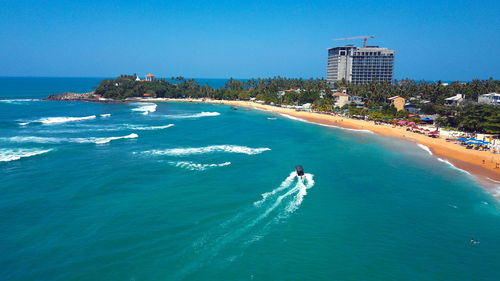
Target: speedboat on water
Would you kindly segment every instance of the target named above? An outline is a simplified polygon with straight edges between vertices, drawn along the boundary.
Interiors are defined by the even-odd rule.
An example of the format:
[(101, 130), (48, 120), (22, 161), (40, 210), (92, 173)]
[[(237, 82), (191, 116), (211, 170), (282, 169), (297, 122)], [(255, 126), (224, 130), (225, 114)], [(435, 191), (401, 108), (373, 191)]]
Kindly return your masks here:
[(297, 175), (298, 176), (300, 177), (304, 176), (304, 170), (302, 166), (300, 165), (299, 165), (295, 167)]

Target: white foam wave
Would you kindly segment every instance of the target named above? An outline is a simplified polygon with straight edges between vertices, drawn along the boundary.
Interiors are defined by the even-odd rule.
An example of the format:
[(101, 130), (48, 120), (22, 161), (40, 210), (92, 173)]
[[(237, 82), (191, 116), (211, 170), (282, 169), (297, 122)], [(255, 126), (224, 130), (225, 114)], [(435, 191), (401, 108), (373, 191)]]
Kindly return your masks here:
[(133, 125), (127, 126), (131, 129), (136, 130), (159, 130), (169, 128), (174, 126), (174, 124), (167, 124), (169, 125), (157, 126), (139, 126)]
[(107, 118), (111, 116), (111, 114), (100, 114), (100, 117), (103, 118)]
[(447, 160), (446, 159), (438, 158), (437, 159), (437, 160), (444, 163), (448, 165), (454, 169), (462, 172), (466, 174), (471, 175), (470, 173), (464, 170), (457, 167)]
[(178, 167), (193, 171), (202, 171), (206, 170), (210, 168), (227, 166), (231, 164), (231, 162), (226, 162), (218, 164), (206, 164), (196, 163), (189, 161), (181, 161), (175, 162), (171, 161), (170, 164), (175, 166)]
[(129, 139), (138, 138), (138, 135), (134, 133), (124, 136), (115, 137), (101, 138), (95, 138), (95, 141), (93, 141), (94, 143), (99, 144), (103, 144), (108, 143), (114, 140), (123, 139)]
[(187, 119), (194, 118), (209, 117), (218, 116), (221, 114), (218, 112), (199, 112), (201, 113), (192, 114), (188, 114), (170, 115), (163, 115), (166, 117), (174, 119)]
[(133, 108), (132, 111), (135, 111), (140, 112), (145, 115), (147, 115), (152, 112), (155, 112), (157, 107), (157, 104), (153, 103), (135, 103), (135, 105), (139, 105), (139, 107)]
[(40, 101), (40, 99), (0, 99), (1, 104), (2, 103), (13, 104), (22, 104), (27, 102)]
[(294, 120), (308, 123), (312, 123), (304, 119), (297, 117), (282, 113), (280, 113), (281, 116)]
[(500, 183), (500, 181), (495, 180), (488, 177), (485, 178), (495, 183)]
[(6, 162), (18, 160), (22, 158), (30, 157), (50, 152), (53, 149), (34, 149), (36, 148), (26, 149), (19, 148), (17, 149), (0, 149), (0, 162)]
[(335, 128), (344, 130), (360, 132), (369, 133), (373, 134), (373, 132), (369, 130), (363, 129), (357, 129), (347, 128), (339, 126), (330, 125), (312, 122), (309, 121), (304, 119), (289, 115), (281, 113), (279, 114), (282, 115), (282, 116), (290, 119), (303, 122), (317, 125), (325, 127)]
[(430, 154), (430, 155), (434, 155), (433, 154), (429, 147), (426, 146), (421, 144), (417, 144), (418, 148), (419, 147)]
[(237, 153), (250, 155), (259, 154), (265, 151), (272, 150), (269, 148), (252, 148), (244, 146), (230, 145), (214, 145), (212, 146), (201, 147), (195, 148), (175, 148), (163, 150), (153, 150), (143, 152), (146, 153), (157, 155), (180, 156), (184, 156), (198, 154), (203, 154), (219, 152), (228, 153)]
[(80, 125), (76, 128), (66, 129), (46, 130), (41, 130), (41, 132), (58, 133), (71, 133), (92, 132), (112, 132), (116, 131), (137, 130), (160, 130), (172, 127), (175, 124), (171, 124), (156, 126), (147, 126), (143, 125), (125, 124), (118, 124), (116, 125), (110, 126), (102, 125), (103, 126), (97, 125)]
[(19, 125), (23, 126), (27, 125), (31, 123), (41, 123), (45, 125), (50, 125), (64, 123), (69, 122), (73, 122), (86, 120), (95, 119), (97, 115), (90, 115), (92, 116), (76, 117), (52, 117), (42, 118), (28, 122), (19, 123)]
[(133, 133), (125, 136), (111, 137), (101, 137), (79, 138), (67, 138), (47, 137), (25, 136), (20, 136), (5, 138), (0, 138), (0, 140), (19, 143), (40, 143), (47, 144), (70, 143), (88, 143), (103, 144), (108, 143), (114, 140), (122, 139), (126, 139), (137, 138), (138, 134)]

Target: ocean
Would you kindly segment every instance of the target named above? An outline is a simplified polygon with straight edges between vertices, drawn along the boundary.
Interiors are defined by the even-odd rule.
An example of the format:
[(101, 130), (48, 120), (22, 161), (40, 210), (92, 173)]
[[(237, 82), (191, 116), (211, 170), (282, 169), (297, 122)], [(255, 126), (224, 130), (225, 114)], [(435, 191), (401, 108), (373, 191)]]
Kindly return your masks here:
[[(500, 206), (497, 200), (477, 184), (472, 176), (430, 155), (424, 147), (367, 132), (315, 125), (268, 112), (222, 105), (173, 102), (103, 104), (99, 103), (41, 101), (46, 95), (67, 91), (88, 92), (99, 83), (100, 78), (0, 78), (0, 275), (2, 280), (500, 280)], [(295, 165), (302, 165), (307, 173), (299, 179), (294, 172)]]

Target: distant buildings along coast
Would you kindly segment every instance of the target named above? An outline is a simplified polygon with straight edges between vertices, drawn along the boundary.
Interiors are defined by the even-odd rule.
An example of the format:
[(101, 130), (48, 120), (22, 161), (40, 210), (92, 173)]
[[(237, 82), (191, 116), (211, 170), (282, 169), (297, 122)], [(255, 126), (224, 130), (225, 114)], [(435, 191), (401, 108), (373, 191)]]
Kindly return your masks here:
[(366, 46), (366, 40), (374, 36), (362, 36), (360, 37), (355, 37), (339, 39), (334, 40), (364, 39), (364, 46), (360, 48), (353, 45), (348, 45), (336, 47), (328, 49), (327, 80), (330, 84), (344, 80), (354, 84), (367, 84), (374, 80), (381, 82), (392, 82), (393, 78), (394, 61), (395, 51), (387, 48), (376, 46)]

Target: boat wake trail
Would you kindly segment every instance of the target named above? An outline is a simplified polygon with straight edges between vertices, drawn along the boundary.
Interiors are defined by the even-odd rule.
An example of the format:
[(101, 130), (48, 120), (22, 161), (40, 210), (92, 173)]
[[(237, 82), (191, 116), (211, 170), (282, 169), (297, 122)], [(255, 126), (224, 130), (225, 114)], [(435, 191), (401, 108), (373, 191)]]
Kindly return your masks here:
[(195, 253), (186, 253), (186, 255), (195, 255), (196, 257), (192, 263), (179, 272), (178, 281), (186, 278), (210, 263), (216, 256), (218, 262), (223, 261), (227, 261), (232, 262), (236, 258), (242, 255), (244, 251), (248, 246), (264, 237), (266, 233), (270, 230), (271, 226), (278, 223), (292, 214), (300, 207), (308, 190), (314, 186), (313, 175), (307, 173), (302, 177), (298, 177), (295, 171), (289, 174), (278, 187), (268, 192), (261, 194), (261, 199), (257, 201), (250, 207), (222, 223), (215, 228), (204, 235), (192, 245)]

